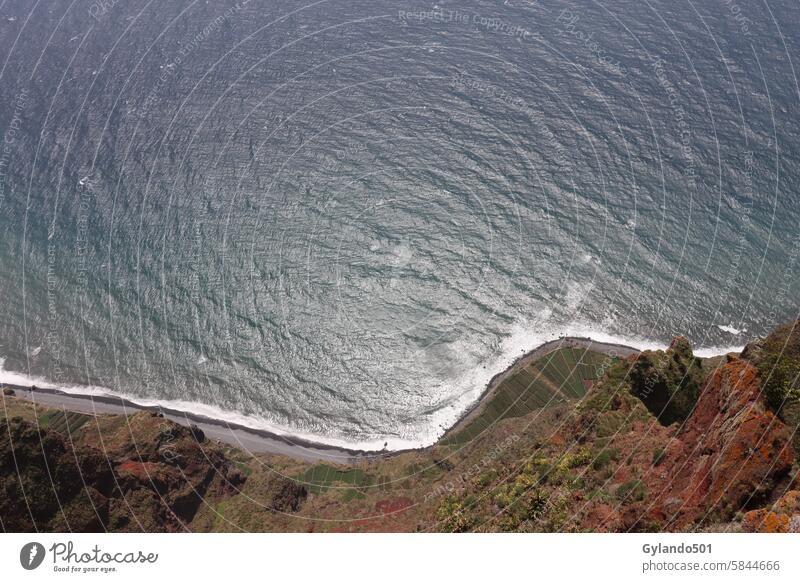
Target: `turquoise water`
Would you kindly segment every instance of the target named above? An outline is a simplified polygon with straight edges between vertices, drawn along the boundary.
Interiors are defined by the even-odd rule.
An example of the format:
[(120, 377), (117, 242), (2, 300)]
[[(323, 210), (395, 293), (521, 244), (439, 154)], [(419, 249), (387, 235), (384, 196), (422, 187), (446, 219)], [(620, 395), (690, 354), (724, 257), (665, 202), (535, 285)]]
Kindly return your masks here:
[(656, 346), (681, 333), (710, 353), (741, 344), (797, 314), (798, 188), (798, 84), (794, 75), (800, 11), (795, 4), (678, 3), (509, 1), (425, 4), (351, 1), (302, 3), (236, 2), (6, 3), (0, 9), (4, 148), (0, 154), (0, 259), (4, 310), (0, 314), (0, 353), (5, 371), (56, 385), (119, 392), (141, 400), (180, 401), (181, 406), (327, 442), (377, 448), (429, 444), (478, 397), (489, 378), (521, 353), (559, 335), (574, 334)]

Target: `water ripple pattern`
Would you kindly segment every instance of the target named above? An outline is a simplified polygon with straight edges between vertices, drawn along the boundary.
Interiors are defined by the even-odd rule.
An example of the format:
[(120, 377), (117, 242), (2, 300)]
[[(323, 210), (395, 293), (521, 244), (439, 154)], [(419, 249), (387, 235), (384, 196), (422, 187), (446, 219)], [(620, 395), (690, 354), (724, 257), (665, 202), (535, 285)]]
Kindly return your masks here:
[(33, 378), (50, 385), (115, 392), (143, 401), (163, 401), (322, 442), (374, 449), (429, 445), (477, 400), (489, 379), (523, 352), (560, 335), (587, 335), (641, 345), (664, 345), (677, 333), (710, 351), (741, 345), (797, 312), (799, 87), (794, 73), (800, 40), (800, 12), (795, 2), (587, 1), (522, 0), (425, 2), (373, 0), (71, 1), (7, 1), (0, 5), (0, 128), (4, 132), (0, 165), (0, 265), (3, 275), (0, 350), (5, 378)]

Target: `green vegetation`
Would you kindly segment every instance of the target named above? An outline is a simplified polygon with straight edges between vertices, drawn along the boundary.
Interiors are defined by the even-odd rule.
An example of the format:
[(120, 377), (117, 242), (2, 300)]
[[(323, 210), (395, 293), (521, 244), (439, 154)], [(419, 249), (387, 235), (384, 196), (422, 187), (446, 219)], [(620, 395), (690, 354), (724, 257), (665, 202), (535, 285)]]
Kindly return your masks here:
[(345, 501), (364, 496), (364, 489), (372, 484), (372, 479), (362, 470), (358, 468), (346, 469), (340, 469), (324, 464), (310, 466), (298, 479), (301, 485), (305, 485), (310, 493), (319, 494), (332, 489), (339, 489), (344, 495)]
[(565, 453), (558, 462), (556, 466), (557, 470), (564, 472), (564, 471), (586, 465), (592, 460), (592, 456), (589, 450), (585, 449), (580, 449), (573, 453)]
[(69, 435), (73, 434), (87, 422), (92, 417), (89, 415), (56, 409), (50, 409), (39, 416), (39, 425), (44, 428), (54, 430), (64, 435)]
[(592, 463), (592, 468), (597, 471), (604, 469), (609, 463), (618, 459), (619, 455), (618, 450), (606, 448), (599, 452), (595, 457)]
[(436, 518), (441, 524), (440, 528), (444, 531), (454, 533), (467, 532), (472, 530), (477, 523), (472, 513), (470, 513), (465, 503), (454, 496), (448, 496), (436, 512)]
[(471, 441), (499, 420), (523, 416), (535, 410), (581, 398), (585, 395), (587, 383), (596, 380), (614, 360), (603, 354), (584, 349), (572, 348), (561, 348), (526, 366), (504, 380), (489, 401), (485, 403), (481, 414), (468, 425), (445, 438), (442, 443), (447, 445), (460, 444)]
[(793, 433), (793, 443), (796, 454), (800, 457), (800, 436), (797, 429), (800, 425), (800, 320), (793, 323), (779, 327), (763, 340), (749, 345), (742, 354), (757, 367), (761, 379), (765, 402), (789, 427)]
[[(479, 531), (568, 531), (574, 526), (570, 522), (569, 502), (574, 492), (583, 492), (586, 483), (583, 477), (595, 456), (589, 448), (581, 447), (563, 452), (545, 447), (520, 466), (511, 475), (493, 472), (471, 482), (468, 489), (448, 495), (442, 499), (436, 511), (437, 529), (448, 532)], [(608, 451), (608, 457), (616, 456), (616, 451)]]
[(594, 424), (596, 436), (603, 438), (615, 436), (626, 421), (627, 417), (625, 413), (614, 410), (610, 410), (600, 416)]
[(646, 490), (643, 484), (640, 480), (631, 480), (619, 486), (617, 490), (617, 497), (620, 501), (627, 502), (639, 502), (644, 500), (646, 496)]
[(774, 411), (779, 412), (788, 404), (800, 401), (800, 326), (796, 323), (780, 327), (767, 337), (759, 347), (755, 363), (763, 383), (763, 388), (766, 402)]

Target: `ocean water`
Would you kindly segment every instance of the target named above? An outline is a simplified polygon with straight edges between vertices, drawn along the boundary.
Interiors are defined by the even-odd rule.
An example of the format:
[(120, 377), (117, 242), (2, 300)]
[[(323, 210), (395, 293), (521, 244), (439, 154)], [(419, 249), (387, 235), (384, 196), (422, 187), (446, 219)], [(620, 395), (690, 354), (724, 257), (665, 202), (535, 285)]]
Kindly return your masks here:
[(488, 380), (520, 354), (560, 335), (585, 335), (643, 346), (664, 346), (674, 334), (685, 334), (702, 353), (724, 352), (798, 315), (800, 89), (796, 78), (800, 17), (796, 2), (624, 0), (566, 2), (527, 0), (438, 2), (374, 1), (98, 1), (7, 0), (0, 5), (0, 269), (0, 356), (5, 381), (34, 379), (41, 384), (124, 394), (142, 402), (161, 402), (323, 442), (368, 448), (429, 445), (477, 399)]

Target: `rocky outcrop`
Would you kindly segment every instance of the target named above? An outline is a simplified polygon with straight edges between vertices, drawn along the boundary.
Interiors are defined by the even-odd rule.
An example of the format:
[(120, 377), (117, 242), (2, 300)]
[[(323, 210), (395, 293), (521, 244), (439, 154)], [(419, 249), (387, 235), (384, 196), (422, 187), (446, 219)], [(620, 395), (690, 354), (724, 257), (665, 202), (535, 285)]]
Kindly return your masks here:
[(742, 358), (748, 360), (758, 369), (763, 389), (763, 399), (769, 408), (775, 412), (794, 434), (793, 443), (796, 455), (800, 454), (800, 319), (789, 324), (778, 327), (766, 337), (748, 344), (742, 353)]
[(756, 368), (743, 359), (734, 359), (715, 371), (705, 384), (694, 411), (683, 428), (677, 429), (666, 444), (662, 458), (645, 477), (648, 490), (652, 492), (653, 504), (649, 511), (652, 517), (664, 520), (665, 526), (678, 529), (706, 521), (731, 519), (736, 512), (763, 502), (779, 481), (787, 475), (793, 462), (790, 434), (786, 427), (762, 402), (760, 382)]
[(746, 513), (743, 518), (742, 527), (744, 531), (754, 533), (800, 533), (800, 491), (794, 490), (788, 492), (770, 507), (751, 511)]
[(666, 351), (646, 351), (630, 358), (632, 363), (628, 376), (632, 391), (661, 423), (665, 425), (684, 421), (692, 412), (699, 396), (703, 376), (702, 361), (694, 356), (688, 340), (683, 337), (676, 337)]
[(302, 485), (293, 480), (280, 476), (276, 475), (269, 480), (269, 484), (267, 488), (270, 492), (266, 497), (266, 506), (270, 509), (279, 512), (296, 512), (308, 496), (308, 490)]
[[(747, 360), (732, 356), (717, 362), (717, 369), (702, 370), (704, 364), (692, 363), (691, 349), (678, 338), (667, 352), (647, 352), (612, 367), (579, 407), (577, 420), (560, 431), (561, 439), (547, 455), (552, 459), (563, 458), (576, 441), (591, 453), (592, 465), (578, 475), (585, 485), (575, 493), (582, 529), (594, 531), (690, 531), (732, 521), (742, 512), (768, 504), (791, 484), (791, 473), (794, 457), (790, 430), (764, 402), (759, 370)], [(688, 412), (684, 420), (665, 425), (662, 415), (656, 422), (657, 411), (667, 410), (669, 399), (687, 385), (678, 372), (693, 375), (692, 366), (708, 375), (705, 379), (696, 376), (691, 380), (698, 383), (695, 396), (690, 392), (679, 409)]]
[(142, 411), (100, 431), (88, 427), (71, 442), (62, 435), (17, 418), (0, 423), (0, 512), (3, 529), (7, 531), (179, 531), (187, 529), (201, 503), (235, 495), (246, 479), (218, 447), (203, 444), (196, 431)]
[(63, 437), (54, 432), (41, 431), (35, 426), (19, 418), (0, 422), (0, 519), (4, 531), (14, 532), (39, 530), (48, 531), (70, 530), (75, 532), (102, 531), (108, 512), (108, 498), (113, 488), (113, 477), (111, 469), (98, 451), (81, 451), (75, 457)]

